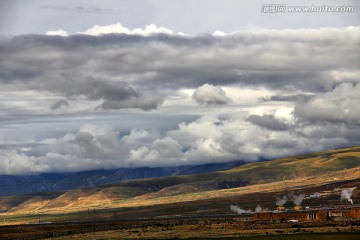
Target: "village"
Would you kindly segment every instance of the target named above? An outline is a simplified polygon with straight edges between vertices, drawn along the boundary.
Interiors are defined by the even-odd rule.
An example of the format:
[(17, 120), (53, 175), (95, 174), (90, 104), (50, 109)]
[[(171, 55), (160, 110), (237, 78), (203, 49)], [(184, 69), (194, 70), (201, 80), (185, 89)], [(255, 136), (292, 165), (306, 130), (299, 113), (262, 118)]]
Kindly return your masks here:
[[(351, 198), (354, 188), (350, 188), (346, 189), (335, 189), (331, 191), (316, 192), (307, 196), (304, 194), (285, 196), (276, 200), (276, 210), (263, 209), (259, 204), (254, 211), (242, 209), (235, 205), (230, 205), (230, 210), (239, 214), (252, 214), (252, 218), (247, 220), (258, 221), (272, 221), (291, 222), (314, 221), (335, 221), (360, 220), (360, 207), (354, 204)], [(311, 199), (325, 197), (331, 194), (340, 194), (340, 201), (345, 201), (345, 204), (338, 205), (310, 206), (301, 205), (304, 199)], [(284, 207), (285, 203), (292, 199), (294, 205), (291, 207)]]

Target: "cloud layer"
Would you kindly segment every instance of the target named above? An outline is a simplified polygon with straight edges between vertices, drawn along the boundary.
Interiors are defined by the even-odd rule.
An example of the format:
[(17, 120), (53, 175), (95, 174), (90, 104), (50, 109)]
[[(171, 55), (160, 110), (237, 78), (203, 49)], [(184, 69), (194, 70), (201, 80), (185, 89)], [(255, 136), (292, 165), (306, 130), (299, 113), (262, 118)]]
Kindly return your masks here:
[(230, 34), (200, 34), (192, 36), (181, 34), (153, 25), (140, 29), (131, 30), (119, 24), (105, 26), (96, 26), (80, 34), (70, 35), (63, 30), (49, 32), (45, 35), (24, 35), (0, 39), (0, 85), (1, 93), (0, 120), (0, 174), (18, 174), (51, 171), (76, 171), (88, 169), (139, 166), (155, 166), (178, 165), (237, 160), (253, 161), (360, 144), (360, 123), (359, 100), (360, 84), (359, 58), (360, 44), (360, 27), (286, 30), (265, 30), (238, 32)]

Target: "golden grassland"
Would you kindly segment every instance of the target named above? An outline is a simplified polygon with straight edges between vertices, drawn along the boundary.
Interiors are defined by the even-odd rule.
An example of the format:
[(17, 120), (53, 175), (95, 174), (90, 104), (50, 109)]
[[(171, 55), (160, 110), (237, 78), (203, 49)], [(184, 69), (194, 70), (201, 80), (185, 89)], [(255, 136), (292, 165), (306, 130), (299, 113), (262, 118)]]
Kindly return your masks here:
[[(154, 205), (181, 202), (185, 202), (223, 197), (235, 197), (247, 194), (261, 192), (274, 192), (307, 187), (336, 182), (340, 180), (348, 180), (360, 178), (360, 167), (355, 168), (308, 177), (305, 177), (269, 183), (259, 184), (236, 188), (218, 190), (204, 191), (193, 193), (188, 193), (179, 195), (151, 198), (143, 198), (140, 196), (133, 198), (121, 200), (101, 199), (96, 199), (84, 201), (81, 198), (63, 207), (56, 207), (42, 212), (45, 213), (67, 213), (77, 211), (83, 211), (89, 208), (111, 208), (134, 207)], [(16, 211), (13, 213), (24, 213), (21, 211)]]

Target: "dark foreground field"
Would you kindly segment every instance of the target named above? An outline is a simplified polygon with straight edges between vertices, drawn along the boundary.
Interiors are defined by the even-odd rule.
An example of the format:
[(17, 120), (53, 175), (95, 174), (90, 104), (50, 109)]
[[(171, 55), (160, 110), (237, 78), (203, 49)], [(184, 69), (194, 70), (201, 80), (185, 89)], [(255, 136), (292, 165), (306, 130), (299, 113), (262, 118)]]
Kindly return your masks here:
[[(290, 235), (261, 235), (251, 236), (229, 237), (223, 237), (201, 238), (203, 237), (197, 238), (190, 238), (188, 239), (201, 240), (212, 240), (216, 239), (233, 240), (242, 240), (240, 239), (247, 240), (280, 240), (284, 239), (289, 240), (310, 240), (308, 239), (315, 240), (360, 240), (360, 233), (314, 233), (312, 234), (296, 234)], [(107, 238), (103, 236), (98, 236), (92, 235), (94, 236), (81, 236), (75, 239), (92, 239), (90, 240), (99, 239), (120, 239), (118, 238)], [(162, 240), (181, 239), (180, 238), (173, 238), (166, 238), (168, 239), (161, 238)], [(138, 239), (157, 239), (155, 238), (135, 238)], [(69, 238), (59, 238), (62, 239), (71, 239)], [(133, 239), (132, 237), (127, 239)], [(121, 239), (126, 239), (125, 237)]]
[(340, 239), (360, 239), (360, 221), (326, 222), (303, 222), (299, 223), (277, 222), (254, 222), (244, 218), (220, 217), (203, 217), (199, 218), (146, 219), (123, 221), (81, 222), (42, 224), (1, 226), (0, 229), (0, 239), (5, 240), (21, 239), (25, 240), (36, 239), (74, 240), (127, 239), (226, 239), (292, 239), (296, 240), (307, 239)]
[(197, 239), (201, 240), (210, 239), (245, 239), (249, 240), (266, 239), (279, 239), (304, 240), (313, 239), (336, 240), (346, 240), (360, 240), (360, 228), (326, 226), (322, 227), (296, 228), (295, 229), (291, 226), (279, 226), (273, 225), (265, 226), (261, 229), (256, 229), (256, 225), (254, 229), (242, 229), (241, 227), (231, 224), (214, 224), (211, 226), (206, 226), (190, 225), (173, 227), (169, 231), (161, 228), (130, 229), (125, 231), (121, 230), (113, 231), (97, 232), (57, 238), (55, 240), (69, 240), (73, 239), (78, 240), (84, 240), (107, 239), (111, 240), (120, 239), (139, 239), (143, 240), (148, 239)]
[(268, 239), (271, 240), (280, 240), (284, 239), (289, 240), (310, 240), (308, 239), (315, 240), (359, 240), (360, 238), (360, 234), (358, 233), (314, 233), (310, 234), (306, 234), (286, 235), (270, 235), (242, 237), (234, 238), (225, 238), (227, 239), (231, 239), (258, 240)]

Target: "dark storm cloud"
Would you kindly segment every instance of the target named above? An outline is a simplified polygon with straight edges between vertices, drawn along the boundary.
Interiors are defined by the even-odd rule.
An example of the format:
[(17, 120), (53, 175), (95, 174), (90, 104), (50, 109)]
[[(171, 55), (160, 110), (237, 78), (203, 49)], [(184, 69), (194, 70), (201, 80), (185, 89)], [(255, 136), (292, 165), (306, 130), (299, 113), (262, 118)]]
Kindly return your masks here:
[(251, 115), (246, 119), (251, 123), (266, 129), (277, 131), (285, 131), (289, 129), (289, 126), (285, 123), (276, 118), (272, 115), (265, 115), (261, 116), (255, 115)]
[(69, 106), (69, 103), (67, 101), (63, 100), (60, 100), (50, 105), (49, 108), (52, 110), (56, 110), (64, 106), (67, 107)]
[(162, 34), (148, 36), (119, 34), (108, 34), (99, 36), (75, 35), (67, 37), (31, 35), (14, 37), (0, 44), (0, 52), (2, 56), (1, 65), (0, 81), (4, 83), (14, 81), (25, 81), (29, 87), (34, 86), (33, 82), (37, 82), (41, 86), (45, 80), (51, 87), (51, 81), (58, 81), (59, 77), (64, 84), (69, 81), (67, 77), (77, 78), (94, 77), (100, 76), (111, 81), (126, 82), (134, 88), (153, 89), (165, 88), (176, 89), (187, 87), (197, 87), (207, 83), (214, 85), (225, 85), (234, 84), (258, 86), (262, 86), (273, 89), (298, 90), (313, 92), (323, 92), (333, 88), (337, 81), (329, 72), (341, 68), (345, 71), (353, 71), (357, 69), (360, 59), (355, 50), (359, 48), (356, 32), (357, 28), (344, 30), (330, 29), (319, 30), (314, 37), (311, 30), (267, 31), (260, 33), (240, 33), (225, 37), (216, 37), (211, 35), (193, 36), (194, 37)]

